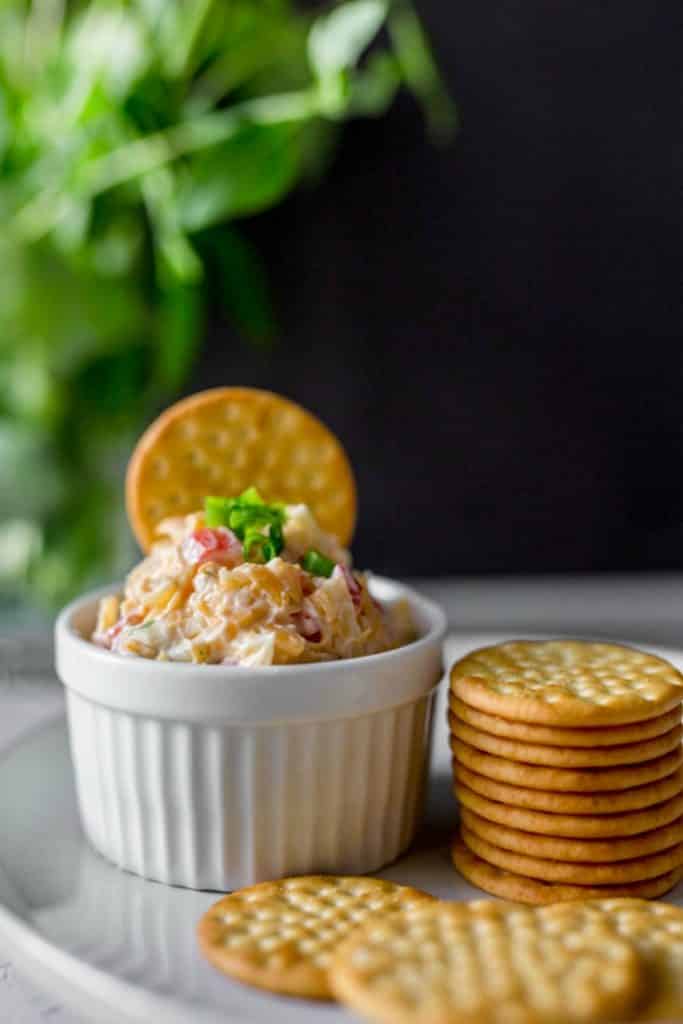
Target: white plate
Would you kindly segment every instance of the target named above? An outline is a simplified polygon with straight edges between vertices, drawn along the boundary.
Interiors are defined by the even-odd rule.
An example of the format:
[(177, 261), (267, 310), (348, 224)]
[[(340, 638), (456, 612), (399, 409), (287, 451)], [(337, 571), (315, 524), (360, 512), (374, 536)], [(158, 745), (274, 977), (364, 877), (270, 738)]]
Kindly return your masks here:
[[(21, 740), (0, 758), (0, 934), (37, 982), (66, 1001), (87, 1020), (119, 1022), (163, 1020), (165, 1024), (273, 1024), (341, 1024), (354, 1018), (338, 1007), (274, 997), (233, 983), (206, 964), (198, 953), (194, 936), (195, 923), (217, 896), (148, 882), (116, 869), (89, 848), (79, 827), (64, 718), (60, 718)], [(453, 869), (448, 858), (448, 839), (454, 828), (455, 806), (450, 790), (450, 764), (442, 694), (436, 725), (432, 771), (425, 826), (418, 848), (382, 874), (386, 877), (418, 886), (442, 897), (460, 900), (481, 897), (482, 893), (466, 884)], [(476, 634), (448, 641), (447, 660), (477, 646), (502, 639), (498, 635)], [(683, 668), (683, 651), (661, 650), (661, 654)], [(683, 905), (683, 883), (666, 899)]]

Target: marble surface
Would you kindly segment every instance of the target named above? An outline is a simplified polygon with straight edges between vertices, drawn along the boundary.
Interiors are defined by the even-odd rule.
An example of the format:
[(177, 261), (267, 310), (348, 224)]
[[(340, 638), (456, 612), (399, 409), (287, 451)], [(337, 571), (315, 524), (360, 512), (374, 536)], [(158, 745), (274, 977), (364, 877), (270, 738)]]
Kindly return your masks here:
[[(421, 589), (445, 605), (453, 631), (498, 630), (568, 633), (628, 639), (634, 642), (679, 645), (683, 632), (683, 575), (655, 576), (548, 577), (533, 579), (467, 579), (420, 583)], [(0, 623), (0, 754), (24, 734), (55, 716), (62, 706), (61, 691), (51, 671), (51, 638), (47, 631), (26, 631), (16, 627), (3, 630)], [(82, 1024), (82, 1020), (52, 995), (37, 988), (11, 949), (0, 946), (0, 1019), (7, 1024)]]

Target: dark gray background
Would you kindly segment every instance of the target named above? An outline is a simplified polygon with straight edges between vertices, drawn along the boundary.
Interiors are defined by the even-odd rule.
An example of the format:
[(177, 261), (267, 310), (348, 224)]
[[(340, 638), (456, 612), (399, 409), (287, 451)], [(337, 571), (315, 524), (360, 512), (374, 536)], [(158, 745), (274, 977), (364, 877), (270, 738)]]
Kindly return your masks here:
[(334, 169), (322, 189), (297, 194), (280, 209), (247, 226), (271, 273), (282, 331), (279, 347), (268, 357), (247, 350), (218, 319), (193, 386), (241, 383), (272, 387), (301, 401), (321, 415), (345, 441), (357, 470), (362, 501), (356, 560), (383, 572), (412, 574), (558, 570), (668, 568), (683, 567), (683, 473), (681, 315), (683, 9), (679, 0), (622, 0), (582, 5), (568, 0), (516, 2), (425, 0), (419, 4), (464, 119), (457, 143), (444, 152), (429, 147), (415, 106), (404, 98), (385, 120), (348, 127)]

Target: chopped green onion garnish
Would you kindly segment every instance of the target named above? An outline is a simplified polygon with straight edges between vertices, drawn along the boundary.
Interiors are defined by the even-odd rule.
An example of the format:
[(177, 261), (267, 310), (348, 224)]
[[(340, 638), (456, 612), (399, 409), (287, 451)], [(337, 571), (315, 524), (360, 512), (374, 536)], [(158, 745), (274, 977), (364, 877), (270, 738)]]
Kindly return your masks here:
[(330, 577), (335, 567), (335, 562), (314, 549), (309, 549), (303, 557), (302, 564), (304, 569), (313, 575), (321, 577)]
[(238, 501), (241, 505), (258, 506), (265, 506), (265, 502), (264, 502), (256, 488), (252, 486), (246, 489), (237, 499), (232, 499)]
[[(243, 550), (245, 559), (253, 561), (267, 562), (277, 554), (276, 547), (272, 539), (257, 531), (246, 535), (243, 544)], [(254, 548), (256, 553), (252, 555)]]
[[(237, 497), (231, 498), (208, 496), (205, 500), (205, 517), (207, 526), (212, 527), (226, 526), (231, 530), (243, 544), (244, 556), (247, 560), (268, 561), (280, 553), (284, 547), (283, 528), (286, 517), (284, 506), (276, 503), (266, 505), (255, 487), (250, 487)], [(250, 558), (250, 553), (255, 549), (255, 556)]]
[(213, 497), (205, 497), (205, 513), (206, 525), (213, 528), (221, 526), (227, 526), (228, 524), (233, 498)]

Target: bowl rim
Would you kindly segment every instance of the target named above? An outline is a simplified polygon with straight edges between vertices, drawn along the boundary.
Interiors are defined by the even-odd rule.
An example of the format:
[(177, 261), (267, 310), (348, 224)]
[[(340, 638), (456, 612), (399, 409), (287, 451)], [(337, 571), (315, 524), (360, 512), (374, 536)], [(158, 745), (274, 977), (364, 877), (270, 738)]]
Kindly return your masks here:
[(179, 677), (196, 674), (198, 670), (209, 679), (218, 676), (229, 678), (233, 675), (241, 680), (248, 675), (260, 675), (267, 673), (268, 677), (287, 677), (300, 674), (315, 675), (350, 666), (359, 671), (368, 664), (377, 665), (399, 660), (409, 652), (415, 652), (431, 645), (438, 639), (443, 639), (448, 625), (446, 614), (438, 603), (426, 597), (408, 585), (381, 575), (368, 574), (368, 581), (371, 592), (375, 587), (395, 592), (395, 596), (388, 600), (407, 599), (410, 605), (418, 609), (429, 624), (426, 630), (414, 640), (390, 650), (356, 657), (287, 665), (250, 666), (213, 664), (199, 664), (192, 662), (162, 661), (124, 656), (98, 646), (78, 632), (72, 621), (76, 614), (108, 595), (122, 592), (122, 584), (109, 584), (87, 592), (72, 601), (58, 613), (54, 628), (56, 645), (66, 641), (80, 649), (88, 656), (130, 670), (132, 666), (146, 666), (156, 673)]

